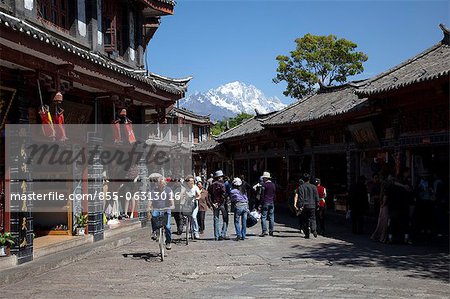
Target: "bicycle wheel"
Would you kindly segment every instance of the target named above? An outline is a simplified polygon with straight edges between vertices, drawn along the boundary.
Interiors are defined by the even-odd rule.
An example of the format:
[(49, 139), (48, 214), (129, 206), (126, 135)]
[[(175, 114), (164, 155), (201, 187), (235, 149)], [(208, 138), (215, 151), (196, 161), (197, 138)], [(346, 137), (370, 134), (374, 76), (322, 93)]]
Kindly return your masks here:
[(160, 227), (162, 228), (159, 228), (159, 245), (160, 251), (161, 261), (164, 261), (165, 247), (164, 229), (164, 227)]
[(189, 238), (190, 226), (191, 226), (190, 222), (190, 218), (188, 215), (186, 218), (186, 244), (187, 246), (189, 242)]

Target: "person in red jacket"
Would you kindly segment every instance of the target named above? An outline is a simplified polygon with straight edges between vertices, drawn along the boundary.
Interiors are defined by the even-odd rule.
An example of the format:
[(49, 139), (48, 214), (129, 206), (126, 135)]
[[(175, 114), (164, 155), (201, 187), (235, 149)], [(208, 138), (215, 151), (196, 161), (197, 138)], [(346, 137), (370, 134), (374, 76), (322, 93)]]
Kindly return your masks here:
[(327, 194), (327, 192), (325, 187), (321, 185), (321, 182), (319, 178), (315, 178), (313, 182), (316, 186), (318, 191), (319, 197), (319, 203), (317, 211), (316, 209), (316, 213), (317, 229), (318, 233), (324, 236), (325, 232), (325, 221), (326, 201), (325, 201)]

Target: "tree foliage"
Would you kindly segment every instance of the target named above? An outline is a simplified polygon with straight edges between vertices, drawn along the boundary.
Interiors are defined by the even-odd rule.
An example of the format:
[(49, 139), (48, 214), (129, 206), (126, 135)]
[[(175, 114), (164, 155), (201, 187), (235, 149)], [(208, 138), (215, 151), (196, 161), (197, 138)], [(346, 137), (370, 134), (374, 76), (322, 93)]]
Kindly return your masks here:
[(353, 42), (342, 38), (340, 39), (333, 35), (323, 36), (316, 36), (308, 33), (301, 38), (296, 38), (296, 49), (290, 52), (290, 57), (283, 55), (277, 56), (278, 65), (276, 78), (272, 79), (274, 83), (279, 83), (283, 81), (287, 82), (287, 87), (283, 94), (291, 97), (300, 99), (306, 95), (314, 91), (317, 87), (332, 86), (337, 83), (341, 84), (346, 82), (348, 76), (352, 76), (363, 72), (363, 62), (367, 61), (368, 57), (362, 52), (355, 52), (357, 45)]
[(229, 125), (229, 129), (230, 129), (240, 124), (244, 121), (253, 117), (253, 115), (246, 113), (243, 112), (232, 118), (226, 119), (223, 120), (218, 122), (212, 127), (211, 132), (213, 136), (217, 136), (223, 132), (227, 129), (227, 121)]

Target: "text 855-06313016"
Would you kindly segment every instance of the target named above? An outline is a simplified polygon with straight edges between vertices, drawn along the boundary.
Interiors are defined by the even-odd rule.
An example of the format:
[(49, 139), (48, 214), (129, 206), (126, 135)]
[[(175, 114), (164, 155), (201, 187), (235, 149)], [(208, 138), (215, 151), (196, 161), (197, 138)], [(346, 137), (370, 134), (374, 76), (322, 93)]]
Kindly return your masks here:
[(114, 200), (123, 199), (130, 200), (151, 201), (180, 200), (180, 192), (173, 193), (159, 192), (150, 192), (139, 191), (135, 192), (128, 192), (119, 194), (119, 192), (99, 192), (97, 197), (101, 200)]

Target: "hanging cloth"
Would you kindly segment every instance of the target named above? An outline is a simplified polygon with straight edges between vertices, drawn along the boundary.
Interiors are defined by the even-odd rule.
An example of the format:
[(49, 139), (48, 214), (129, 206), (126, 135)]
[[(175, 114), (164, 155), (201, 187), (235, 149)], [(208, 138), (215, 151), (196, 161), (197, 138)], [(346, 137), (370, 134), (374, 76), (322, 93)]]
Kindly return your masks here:
[(112, 124), (113, 135), (114, 143), (122, 143), (122, 141), (120, 129), (120, 122), (119, 120), (115, 120)]
[[(126, 139), (130, 145), (136, 142), (136, 138), (133, 131), (132, 124), (131, 120), (130, 119), (126, 117), (126, 110), (122, 109), (118, 116), (113, 122), (112, 126), (114, 143), (122, 143), (123, 141), (122, 137)], [(115, 104), (113, 108), (115, 114)], [(126, 136), (121, 136), (124, 135)]]
[(126, 132), (127, 132), (128, 136), (128, 141), (131, 145), (132, 144), (136, 142), (136, 140), (132, 127), (132, 122), (127, 119), (128, 121), (124, 124)]
[(42, 96), (41, 91), (39, 79), (37, 79), (38, 88), (41, 105), (39, 109), (39, 114), (41, 119), (42, 127), (41, 126), (42, 130), (44, 136), (52, 138), (55, 138), (55, 132), (53, 124), (53, 121), (49, 110), (49, 106), (43, 104)]
[(112, 127), (113, 137), (114, 143), (122, 143), (121, 135), (120, 130), (120, 119), (116, 118), (116, 114), (115, 103), (113, 103), (113, 118)]
[(56, 138), (61, 141), (64, 141), (68, 139), (66, 135), (64, 119), (64, 111), (60, 105), (62, 101), (62, 94), (58, 91), (53, 100), (54, 101), (56, 106), (55, 110), (55, 114), (53, 116), (55, 127)]

